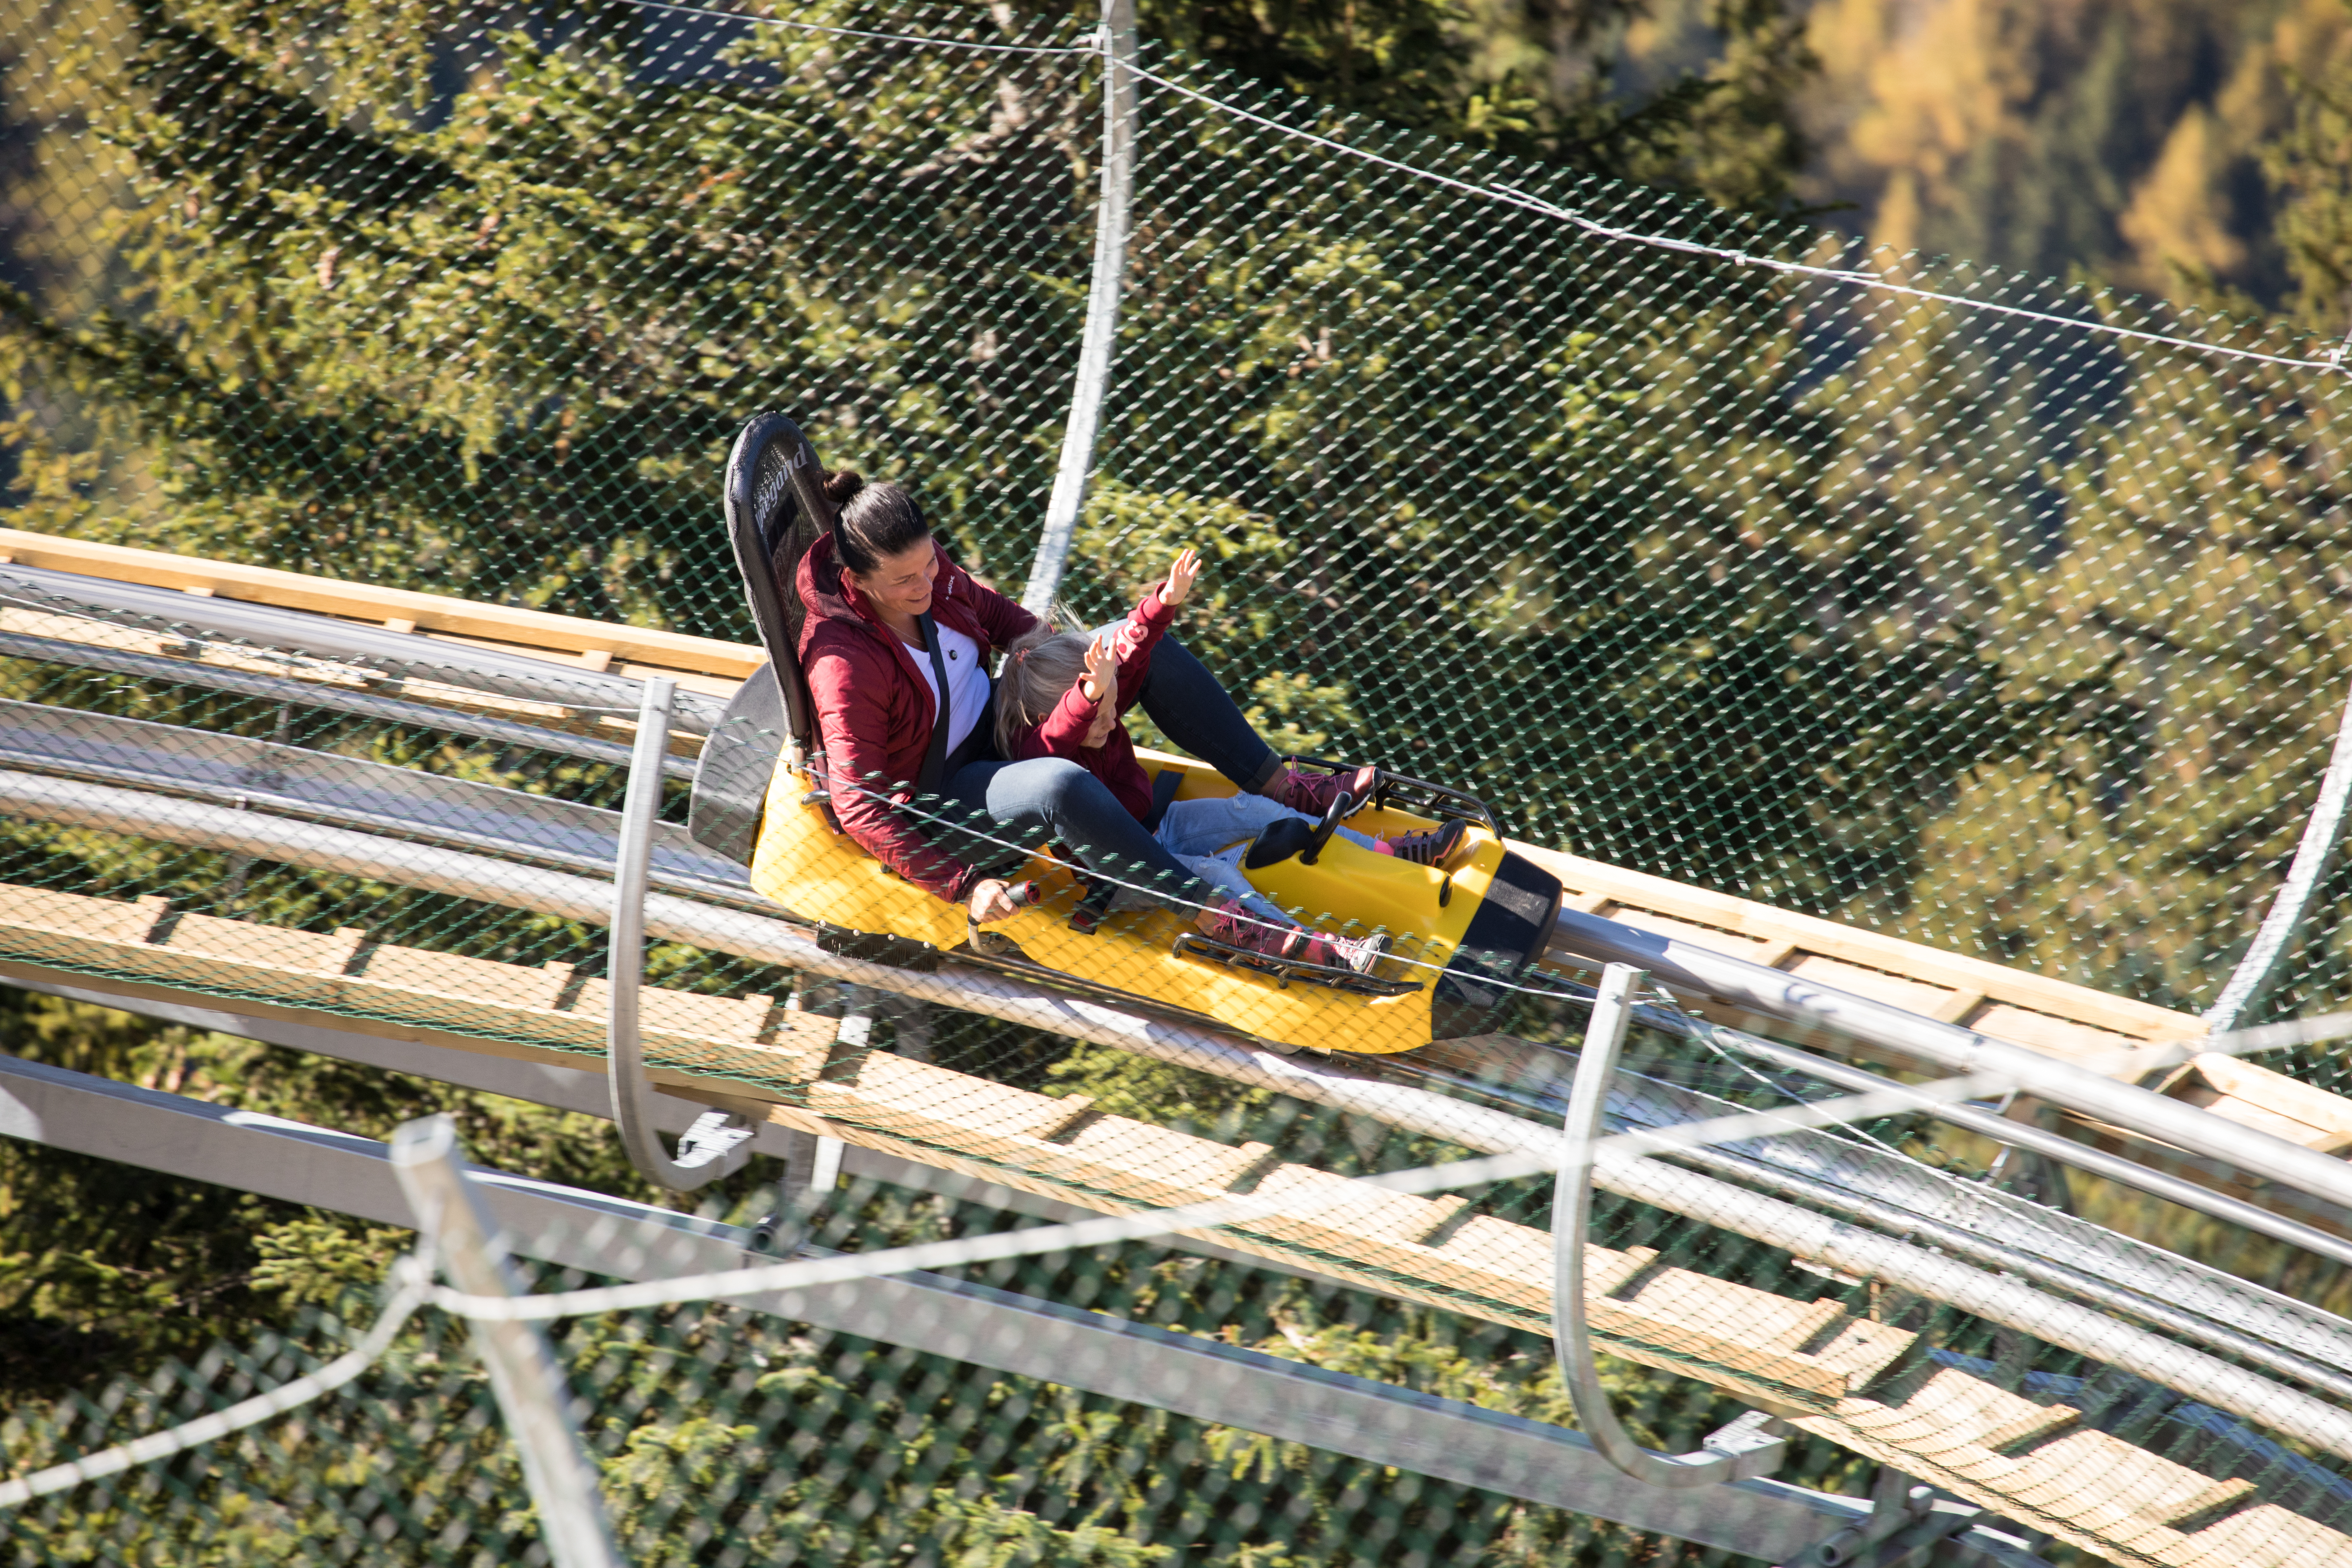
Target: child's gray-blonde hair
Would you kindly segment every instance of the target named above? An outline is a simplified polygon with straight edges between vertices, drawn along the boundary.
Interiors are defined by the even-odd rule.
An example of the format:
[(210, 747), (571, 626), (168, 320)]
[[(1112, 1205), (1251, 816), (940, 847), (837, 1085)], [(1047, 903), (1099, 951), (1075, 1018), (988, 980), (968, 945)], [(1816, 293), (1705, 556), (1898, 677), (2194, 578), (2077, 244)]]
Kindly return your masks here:
[(1082, 634), (1055, 632), (1042, 626), (1015, 639), (1011, 645), (996, 692), (995, 721), (998, 755), (1013, 761), (1018, 733), (1047, 718), (1061, 700), (1085, 675), (1089, 639)]

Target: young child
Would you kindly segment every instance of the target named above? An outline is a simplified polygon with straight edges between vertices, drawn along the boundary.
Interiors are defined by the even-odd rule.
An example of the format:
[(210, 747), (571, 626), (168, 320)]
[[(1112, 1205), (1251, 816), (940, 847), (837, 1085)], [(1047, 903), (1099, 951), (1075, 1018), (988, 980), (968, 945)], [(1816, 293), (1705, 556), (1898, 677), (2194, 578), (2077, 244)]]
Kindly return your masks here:
[[(1154, 647), (1198, 577), (1199, 555), (1190, 548), (1181, 551), (1164, 582), (1149, 593), (1115, 632), (1096, 637), (1036, 630), (1013, 642), (997, 692), (998, 752), (1011, 762), (1055, 755), (1087, 767), (1139, 821), (1150, 822), (1154, 793), (1120, 718), (1137, 699)], [(1240, 860), (1258, 830), (1279, 819), (1319, 820), (1286, 801), (1325, 809), (1344, 787), (1361, 804), (1368, 798), (1375, 770), (1366, 768), (1346, 779), (1293, 773), (1284, 785), (1285, 801), (1254, 795), (1170, 802), (1153, 833), (1176, 859), (1230, 898), (1202, 914), (1202, 930), (1216, 939), (1254, 952), (1370, 972), (1389, 947), (1386, 936), (1350, 939), (1306, 931), (1251, 887)], [(1462, 838), (1462, 824), (1451, 821), (1436, 830), (1381, 840), (1340, 826), (1339, 834), (1361, 847), (1425, 864), (1442, 864)]]

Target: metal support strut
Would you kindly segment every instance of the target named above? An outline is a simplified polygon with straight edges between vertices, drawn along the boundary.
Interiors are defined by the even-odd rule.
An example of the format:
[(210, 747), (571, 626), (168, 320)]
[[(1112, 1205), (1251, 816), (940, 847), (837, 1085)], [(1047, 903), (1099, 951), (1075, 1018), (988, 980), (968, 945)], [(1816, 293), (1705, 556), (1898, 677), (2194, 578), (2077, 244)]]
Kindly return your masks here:
[(1786, 1458), (1785, 1428), (1762, 1412), (1751, 1412), (1708, 1436), (1701, 1451), (1674, 1456), (1654, 1453), (1636, 1443), (1619, 1422), (1598, 1375), (1587, 1323), (1584, 1268), (1595, 1146), (1601, 1135), (1606, 1100), (1643, 970), (1612, 963), (1605, 967), (1572, 1085), (1554, 1201), (1555, 1268), (1554, 1340), (1556, 1357), (1580, 1429), (1604, 1458), (1626, 1475), (1654, 1487), (1684, 1489), (1771, 1475)]
[(2234, 1030), (2254, 1015), (2275, 981), (2332, 864), (2352, 803), (2352, 695), (2347, 693), (2330, 761), (2290, 868), (2251, 945), (2204, 1019), (2214, 1033)]
[[(528, 1490), (539, 1514), (543, 1540), (557, 1568), (624, 1568), (604, 1513), (598, 1469), (585, 1454), (568, 1410), (570, 1400), (561, 1368), (539, 1324), (519, 1321), (476, 1321), (471, 1337), (488, 1371), (494, 1393), (522, 1463)], [(396, 1129), (390, 1147), (390, 1163), (425, 1236), (426, 1256), (437, 1253), (442, 1268), (457, 1289), (478, 1296), (519, 1295), (504, 1235), (465, 1169), (453, 1122), (445, 1115), (407, 1121)]]
[(1983, 1510), (1921, 1484), (1891, 1467), (1881, 1467), (1873, 1481), (1871, 1516), (1832, 1534), (1790, 1563), (1787, 1568), (1906, 1568), (1932, 1560), (1940, 1543), (1969, 1530), (1986, 1517)]
[(1083, 334), (1060, 460), (1035, 557), (1021, 603), (1040, 618), (1048, 618), (1081, 510), (1115, 352), (1135, 163), (1138, 81), (1130, 69), (1137, 49), (1136, 0), (1102, 0), (1104, 133), (1096, 240)]
[(651, 677), (645, 681), (623, 812), (614, 881), (614, 907), (609, 929), (608, 1074), (614, 1121), (632, 1163), (645, 1178), (674, 1192), (690, 1192), (741, 1167), (750, 1156), (753, 1128), (738, 1114), (716, 1110), (698, 1119), (680, 1138), (680, 1156), (674, 1160), (662, 1149), (648, 1103), (640, 1020), (646, 899), (654, 834), (661, 802), (675, 682), (667, 677)]

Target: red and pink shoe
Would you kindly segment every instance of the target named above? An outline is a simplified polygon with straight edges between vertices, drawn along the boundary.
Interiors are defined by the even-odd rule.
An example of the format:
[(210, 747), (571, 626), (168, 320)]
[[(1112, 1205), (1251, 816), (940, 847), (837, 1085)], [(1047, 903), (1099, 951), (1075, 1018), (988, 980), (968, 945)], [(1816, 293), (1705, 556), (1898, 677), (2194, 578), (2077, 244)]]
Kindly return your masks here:
[(1358, 974), (1370, 973), (1391, 949), (1391, 939), (1384, 935), (1358, 938), (1333, 937), (1298, 928), (1279, 926), (1253, 915), (1236, 902), (1227, 901), (1210, 912), (1210, 921), (1202, 931), (1212, 940), (1244, 952), (1282, 962), (1346, 968)]
[(1287, 768), (1279, 795), (1276, 796), (1283, 805), (1306, 815), (1321, 817), (1343, 791), (1352, 796), (1357, 809), (1368, 805), (1378, 778), (1378, 769), (1367, 764), (1353, 771), (1339, 773), (1311, 772)]
[(1447, 870), (1466, 835), (1466, 825), (1459, 818), (1449, 820), (1430, 830), (1394, 836), (1378, 841), (1379, 852), (1419, 865)]

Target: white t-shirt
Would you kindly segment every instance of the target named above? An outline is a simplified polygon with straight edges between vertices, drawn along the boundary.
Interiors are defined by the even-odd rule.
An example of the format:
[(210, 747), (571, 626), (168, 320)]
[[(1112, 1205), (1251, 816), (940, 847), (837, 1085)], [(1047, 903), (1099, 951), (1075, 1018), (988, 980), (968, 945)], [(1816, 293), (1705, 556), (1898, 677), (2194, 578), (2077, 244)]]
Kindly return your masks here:
[[(990, 689), (990, 679), (978, 645), (970, 637), (951, 628), (935, 624), (949, 679), (949, 726), (946, 752), (950, 755), (973, 731), (986, 705)], [(908, 650), (938, 707), (939, 691), (929, 651), (910, 645)]]

